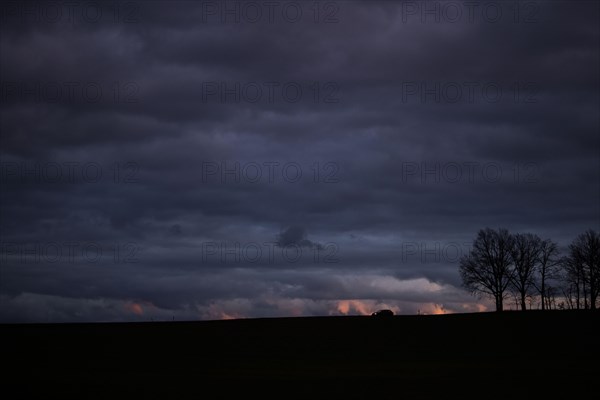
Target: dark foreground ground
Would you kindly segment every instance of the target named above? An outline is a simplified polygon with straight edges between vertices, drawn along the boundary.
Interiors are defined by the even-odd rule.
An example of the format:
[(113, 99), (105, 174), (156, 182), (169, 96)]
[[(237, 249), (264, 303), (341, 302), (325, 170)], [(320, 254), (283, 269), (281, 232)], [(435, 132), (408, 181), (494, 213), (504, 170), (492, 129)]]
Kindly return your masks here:
[(597, 398), (600, 376), (599, 312), (587, 311), (530, 311), (434, 316), (398, 316), (380, 319), (372, 317), (335, 317), (258, 319), (223, 321), (108, 324), (1, 325), (1, 365), (10, 372), (2, 374), (2, 398), (135, 398), (188, 399), (254, 398), (303, 399), (350, 398), (375, 399), (464, 398), (560, 398), (564, 399)]

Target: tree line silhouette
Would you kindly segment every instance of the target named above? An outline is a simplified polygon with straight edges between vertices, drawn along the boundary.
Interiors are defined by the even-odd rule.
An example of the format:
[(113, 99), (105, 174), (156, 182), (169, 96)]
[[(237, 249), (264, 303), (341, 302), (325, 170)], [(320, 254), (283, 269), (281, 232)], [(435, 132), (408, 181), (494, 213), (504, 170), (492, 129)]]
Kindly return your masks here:
[(582, 309), (596, 309), (600, 290), (600, 234), (591, 229), (577, 236), (568, 247), (565, 253), (561, 252), (556, 242), (549, 239), (542, 239), (537, 235), (530, 233), (511, 233), (506, 229), (496, 229), (486, 228), (480, 230), (469, 253), (460, 259), (459, 270), (464, 287), (475, 295), (489, 296), (495, 300), (496, 311), (504, 311), (504, 300), (512, 295), (521, 310), (526, 310), (528, 300), (531, 308), (533, 300), (538, 299), (541, 310), (557, 308)]

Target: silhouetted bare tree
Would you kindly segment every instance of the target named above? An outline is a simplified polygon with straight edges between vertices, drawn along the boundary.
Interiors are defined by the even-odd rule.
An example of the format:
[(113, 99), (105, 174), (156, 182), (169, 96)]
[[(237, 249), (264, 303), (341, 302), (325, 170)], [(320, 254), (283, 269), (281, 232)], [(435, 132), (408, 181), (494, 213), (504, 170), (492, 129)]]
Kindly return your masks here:
[(511, 286), (520, 301), (521, 310), (527, 310), (526, 300), (531, 293), (534, 283), (533, 284), (535, 269), (540, 253), (541, 239), (536, 235), (529, 233), (522, 234), (518, 233), (513, 236), (511, 252), (511, 256), (514, 269), (510, 277)]
[(496, 311), (503, 311), (503, 300), (513, 272), (511, 266), (511, 253), (513, 245), (513, 238), (506, 229), (495, 230), (487, 228), (479, 231), (472, 248), (468, 255), (463, 256), (460, 261), (459, 271), (465, 288), (476, 294), (485, 294), (495, 299)]
[(558, 245), (550, 239), (547, 239), (540, 242), (538, 262), (534, 279), (533, 284), (540, 296), (541, 300), (541, 309), (544, 310), (549, 306), (551, 301), (554, 299), (554, 288), (548, 285), (549, 281), (557, 277), (557, 271), (560, 260), (559, 255)]
[[(600, 289), (600, 235), (591, 229), (577, 236), (569, 247), (569, 258), (573, 268), (580, 276), (582, 284), (584, 303), (584, 308), (588, 308), (595, 309)], [(588, 293), (589, 295), (589, 304), (588, 301)]]
[(580, 264), (576, 262), (571, 256), (561, 258), (560, 262), (561, 274), (561, 280), (563, 284), (562, 292), (567, 304), (568, 308), (573, 309), (580, 309), (582, 305), (581, 304), (582, 292), (585, 296), (586, 291), (583, 270)]

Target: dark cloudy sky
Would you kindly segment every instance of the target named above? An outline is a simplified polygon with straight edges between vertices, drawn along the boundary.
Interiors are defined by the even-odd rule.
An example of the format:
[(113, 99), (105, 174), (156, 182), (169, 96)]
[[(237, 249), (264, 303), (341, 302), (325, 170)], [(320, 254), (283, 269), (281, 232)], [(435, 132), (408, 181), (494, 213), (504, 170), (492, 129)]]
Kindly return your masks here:
[(0, 322), (115, 321), (360, 314), (388, 307), (401, 314), (478, 311), (490, 306), (488, 300), (474, 298), (460, 288), (457, 260), (467, 252), (479, 228), (504, 227), (514, 232), (533, 232), (566, 246), (579, 232), (600, 226), (599, 55), (599, 5), (596, 1), (488, 2), (397, 1), (267, 2), (174, 1), (57, 3), (3, 2), (0, 29), (1, 126), (0, 255)]

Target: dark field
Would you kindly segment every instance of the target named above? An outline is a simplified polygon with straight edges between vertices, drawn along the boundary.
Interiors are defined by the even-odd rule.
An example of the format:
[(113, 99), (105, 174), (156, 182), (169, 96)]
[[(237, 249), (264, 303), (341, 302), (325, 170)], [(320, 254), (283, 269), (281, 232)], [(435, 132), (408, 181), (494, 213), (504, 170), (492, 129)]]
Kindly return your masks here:
[(262, 397), (319, 399), (324, 398), (387, 398), (391, 399), (444, 398), (457, 395), (461, 398), (554, 398), (573, 399), (578, 397), (597, 398), (599, 377), (598, 311), (530, 311), (432, 316), (397, 316), (389, 318), (357, 317), (333, 317), (258, 319), (224, 321), (106, 324), (0, 325), (3, 339), (1, 356), (3, 367), (8, 369), (2, 380), (4, 398), (36, 398), (58, 395), (81, 398), (248, 398), (252, 393)]

